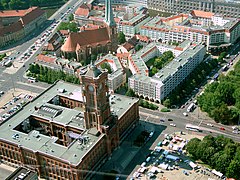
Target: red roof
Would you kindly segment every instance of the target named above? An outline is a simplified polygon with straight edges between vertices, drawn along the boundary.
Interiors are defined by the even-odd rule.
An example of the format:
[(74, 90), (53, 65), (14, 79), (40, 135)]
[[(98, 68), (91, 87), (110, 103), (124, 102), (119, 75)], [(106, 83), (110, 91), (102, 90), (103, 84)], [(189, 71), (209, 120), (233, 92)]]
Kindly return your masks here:
[(130, 54), (131, 53), (117, 53), (116, 56), (120, 59), (128, 59), (128, 58)]
[(146, 42), (150, 41), (150, 38), (146, 36), (140, 35), (136, 35), (136, 38), (141, 41)]
[(42, 16), (45, 12), (45, 11), (37, 7), (32, 7), (34, 8), (28, 8), (32, 10), (20, 19), (22, 19), (22, 23), (24, 24), (28, 24), (29, 23), (40, 16)]
[(111, 42), (110, 41), (107, 28), (105, 27), (103, 28), (91, 30), (87, 30), (82, 32), (74, 33), (70, 33), (65, 43), (64, 44), (61, 48), (62, 51), (67, 52), (75, 52), (76, 50), (77, 49), (82, 46), (92, 45), (94, 46), (98, 44), (105, 44), (109, 42)]
[(21, 17), (25, 15), (28, 11), (28, 9), (24, 9), (26, 10), (12, 10), (0, 11), (0, 17)]
[(82, 4), (75, 12), (75, 14), (79, 16), (83, 16), (87, 17), (88, 16), (90, 11), (89, 7), (85, 4)]
[(101, 28), (101, 26), (99, 25), (92, 24), (88, 24), (85, 26), (80, 27), (80, 30), (83, 31), (88, 30), (92, 30)]
[(37, 57), (36, 61), (40, 61), (50, 63), (55, 63), (56, 59), (57, 58), (47, 56), (42, 54), (39, 54)]
[(61, 34), (66, 36), (69, 35), (69, 31), (67, 30), (59, 30), (59, 31)]
[(12, 10), (0, 11), (0, 17), (22, 17), (24, 23), (26, 24), (32, 20), (38, 17), (39, 16), (41, 16), (44, 12), (44, 11), (37, 7), (31, 7), (31, 8), (23, 10)]
[(197, 10), (193, 10), (191, 13), (192, 15), (196, 17), (207, 18), (211, 19), (214, 14), (215, 13), (203, 11)]
[(123, 47), (128, 51), (129, 51), (134, 48), (134, 45), (130, 44), (132, 43), (126, 42), (123, 44)]

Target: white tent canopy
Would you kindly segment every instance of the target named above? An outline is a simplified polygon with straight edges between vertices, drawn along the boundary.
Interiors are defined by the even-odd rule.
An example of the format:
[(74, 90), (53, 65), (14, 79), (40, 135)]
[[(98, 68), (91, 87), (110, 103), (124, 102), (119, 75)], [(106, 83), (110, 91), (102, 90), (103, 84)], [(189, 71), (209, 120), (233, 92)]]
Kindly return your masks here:
[(212, 170), (212, 173), (220, 177), (220, 178), (224, 175), (222, 173), (217, 171), (215, 170), (216, 169)]
[(191, 161), (190, 160), (189, 165), (194, 169), (198, 166), (196, 164)]
[(158, 166), (158, 167), (165, 170), (167, 169), (169, 165), (167, 164), (163, 164), (163, 163)]

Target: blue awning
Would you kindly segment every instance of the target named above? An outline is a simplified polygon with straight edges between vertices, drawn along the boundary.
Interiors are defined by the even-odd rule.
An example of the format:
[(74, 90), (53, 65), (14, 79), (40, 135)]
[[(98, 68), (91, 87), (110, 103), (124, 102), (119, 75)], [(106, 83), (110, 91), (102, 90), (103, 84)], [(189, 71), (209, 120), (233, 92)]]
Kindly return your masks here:
[(179, 160), (179, 157), (171, 155), (167, 155), (166, 158), (167, 159), (177, 161), (175, 160)]

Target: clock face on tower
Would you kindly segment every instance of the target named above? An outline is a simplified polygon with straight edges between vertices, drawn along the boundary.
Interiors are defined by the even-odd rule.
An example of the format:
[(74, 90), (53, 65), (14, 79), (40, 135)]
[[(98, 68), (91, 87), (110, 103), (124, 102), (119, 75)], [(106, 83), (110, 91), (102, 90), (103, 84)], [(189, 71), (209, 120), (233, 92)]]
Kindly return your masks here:
[(88, 88), (89, 91), (92, 92), (94, 91), (94, 87), (91, 85), (89, 85)]

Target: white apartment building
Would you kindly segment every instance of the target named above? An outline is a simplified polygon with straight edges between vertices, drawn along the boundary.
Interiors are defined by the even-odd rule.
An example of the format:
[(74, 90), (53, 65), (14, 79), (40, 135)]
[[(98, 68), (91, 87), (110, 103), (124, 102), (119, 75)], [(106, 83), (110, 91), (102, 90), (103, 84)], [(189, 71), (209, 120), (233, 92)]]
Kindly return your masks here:
[[(131, 5), (139, 7), (140, 6), (147, 7), (147, 0), (112, 0), (112, 4), (128, 5)], [(103, 3), (105, 0), (99, 0), (99, 2)]]
[(240, 3), (237, 3), (237, 1), (228, 2), (223, 0), (148, 0), (148, 8), (151, 9), (158, 10), (164, 12), (175, 13), (173, 14), (180, 13), (188, 13), (192, 11), (193, 9), (198, 10), (204, 11), (213, 12), (217, 13), (223, 16), (239, 18), (240, 16)]
[(102, 57), (98, 60), (95, 63), (96, 66), (99, 66), (104, 63), (108, 63), (110, 65), (112, 72), (111, 74), (108, 74), (108, 82), (109, 90), (113, 92), (114, 91), (118, 88), (126, 83), (126, 74), (123, 68), (119, 59), (115, 56), (111, 54), (108, 54)]
[(152, 77), (148, 77), (144, 75), (140, 74), (136, 74), (129, 78), (128, 83), (129, 87), (133, 89), (135, 93), (136, 93), (140, 96), (147, 97), (156, 101), (161, 101), (183, 81), (196, 67), (199, 63), (203, 61), (206, 50), (205, 46), (200, 44), (192, 44), (187, 48), (178, 56)]
[(197, 42), (203, 42), (207, 45), (207, 49), (210, 49), (214, 47), (218, 46), (222, 44), (230, 46), (233, 43), (240, 37), (240, 20), (235, 18), (226, 18), (220, 17), (216, 15), (216, 16), (212, 13), (201, 11), (193, 11), (190, 15), (182, 14), (166, 18), (156, 16), (158, 17), (153, 18), (143, 26), (140, 29), (140, 34), (146, 36), (150, 37), (151, 39), (160, 41), (165, 42), (181, 42), (186, 39)]
[(127, 13), (117, 24), (118, 24), (118, 31), (123, 32), (127, 38), (131, 38), (132, 37), (137, 33), (139, 33), (140, 29), (141, 26), (150, 20), (150, 18), (148, 14), (144, 14), (143, 11), (138, 11), (132, 14)]
[(129, 68), (134, 76), (136, 74), (147, 76), (149, 75), (149, 71), (148, 68), (145, 63), (146, 62), (150, 59), (155, 57), (157, 56), (161, 56), (162, 53), (166, 51), (172, 51), (174, 56), (176, 57), (178, 56), (191, 45), (191, 41), (187, 40), (183, 42), (178, 46), (174, 46), (161, 43), (157, 42), (153, 42), (149, 44), (145, 47), (139, 51), (135, 54), (130, 55), (130, 56), (128, 59)]

